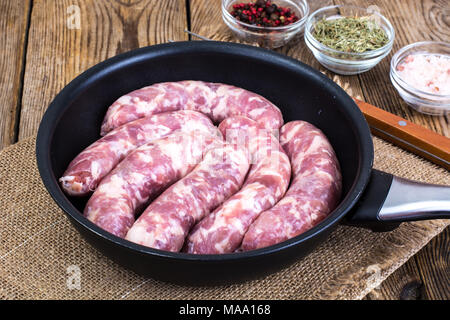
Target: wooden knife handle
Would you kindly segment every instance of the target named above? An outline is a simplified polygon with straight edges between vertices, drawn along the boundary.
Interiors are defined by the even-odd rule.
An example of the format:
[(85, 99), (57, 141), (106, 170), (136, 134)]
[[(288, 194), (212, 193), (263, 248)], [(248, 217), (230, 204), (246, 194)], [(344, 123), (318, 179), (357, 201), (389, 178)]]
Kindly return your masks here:
[(413, 153), (421, 156), (443, 167), (450, 171), (450, 139), (444, 136), (438, 134), (428, 129), (388, 112), (367, 103), (354, 98), (355, 101), (363, 113), (370, 127), (373, 134), (378, 136)]

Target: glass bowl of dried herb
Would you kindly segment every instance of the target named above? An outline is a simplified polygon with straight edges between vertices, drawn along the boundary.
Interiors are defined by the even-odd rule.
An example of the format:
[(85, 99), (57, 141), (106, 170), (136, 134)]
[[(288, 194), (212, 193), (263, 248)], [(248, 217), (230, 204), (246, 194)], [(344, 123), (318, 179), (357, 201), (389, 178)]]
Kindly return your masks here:
[(306, 0), (255, 0), (251, 1), (233, 0), (222, 0), (222, 17), (225, 23), (237, 38), (245, 42), (268, 48), (276, 48), (284, 45), (303, 31), (309, 12), (309, 7)]
[(395, 32), (393, 26), (384, 16), (380, 14), (377, 7), (373, 6), (366, 8), (344, 5), (336, 5), (322, 8), (311, 14), (306, 23), (304, 36), (305, 42), (317, 60), (326, 68), (336, 73), (344, 75), (350, 75), (357, 74), (368, 71), (376, 65), (384, 58), (388, 55), (391, 50), (395, 36)]

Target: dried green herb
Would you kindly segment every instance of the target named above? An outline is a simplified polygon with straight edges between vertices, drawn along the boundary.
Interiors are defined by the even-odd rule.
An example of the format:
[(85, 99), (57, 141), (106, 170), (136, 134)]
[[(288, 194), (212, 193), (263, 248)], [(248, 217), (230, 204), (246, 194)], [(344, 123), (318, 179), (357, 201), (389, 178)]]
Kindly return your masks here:
[(313, 37), (326, 46), (339, 51), (347, 52), (360, 53), (377, 49), (383, 47), (389, 40), (385, 31), (370, 17), (344, 17), (342, 18), (329, 20), (323, 19), (316, 22), (314, 26)]

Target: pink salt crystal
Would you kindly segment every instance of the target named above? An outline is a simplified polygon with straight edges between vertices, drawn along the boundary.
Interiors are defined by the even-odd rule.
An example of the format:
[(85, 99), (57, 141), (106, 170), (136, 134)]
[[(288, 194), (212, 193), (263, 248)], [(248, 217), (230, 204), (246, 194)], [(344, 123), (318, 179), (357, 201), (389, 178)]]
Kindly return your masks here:
[(397, 67), (397, 71), (400, 77), (407, 83), (414, 88), (428, 93), (444, 95), (450, 95), (450, 56), (434, 54), (414, 54), (406, 57)]

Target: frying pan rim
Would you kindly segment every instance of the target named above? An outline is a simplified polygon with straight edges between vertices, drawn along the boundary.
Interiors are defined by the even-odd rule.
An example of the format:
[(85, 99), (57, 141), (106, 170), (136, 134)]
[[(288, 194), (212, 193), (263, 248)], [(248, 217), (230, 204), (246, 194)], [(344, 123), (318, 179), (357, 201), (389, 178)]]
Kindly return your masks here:
[[(103, 239), (123, 248), (137, 253), (175, 260), (205, 262), (219, 262), (224, 261), (250, 259), (265, 255), (274, 254), (289, 247), (298, 246), (309, 239), (327, 231), (334, 227), (349, 211), (358, 201), (368, 182), (372, 169), (374, 155), (373, 146), (369, 127), (363, 115), (353, 100), (339, 86), (315, 69), (297, 60), (273, 51), (242, 44), (214, 41), (181, 41), (177, 42), (154, 45), (133, 50), (114, 56), (95, 65), (76, 77), (58, 93), (47, 109), (41, 121), (38, 131), (36, 142), (36, 156), (38, 169), (45, 187), (55, 202), (71, 220), (90, 232)], [(343, 114), (354, 125), (352, 129), (358, 142), (359, 164), (358, 172), (347, 194), (327, 218), (311, 229), (297, 236), (277, 244), (251, 251), (222, 254), (192, 254), (159, 250), (139, 245), (113, 235), (97, 226), (86, 218), (74, 206), (62, 191), (52, 169), (50, 155), (51, 140), (57, 123), (70, 104), (66, 102), (82, 93), (83, 89), (100, 79), (103, 75), (125, 66), (166, 54), (176, 54), (180, 52), (199, 51), (197, 50), (223, 54), (250, 57), (257, 60), (266, 59), (272, 64), (283, 64), (287, 68), (303, 69), (310, 76), (316, 78), (332, 88), (340, 98), (346, 100)]]

